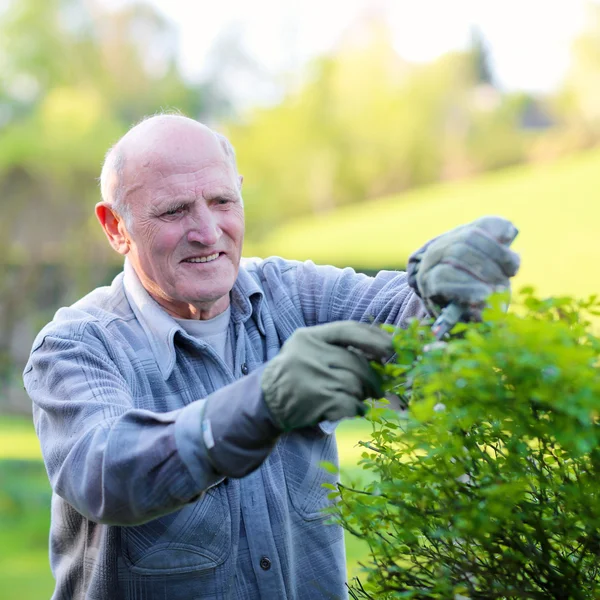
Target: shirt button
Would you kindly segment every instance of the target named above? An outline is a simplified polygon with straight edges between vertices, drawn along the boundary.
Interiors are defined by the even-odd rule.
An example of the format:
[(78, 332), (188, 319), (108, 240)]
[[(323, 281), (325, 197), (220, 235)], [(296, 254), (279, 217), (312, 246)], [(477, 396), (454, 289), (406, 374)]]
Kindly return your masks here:
[(249, 371), (248, 367), (246, 363), (243, 363), (241, 366), (241, 372), (243, 375), (247, 375)]
[(262, 557), (260, 560), (260, 566), (263, 570), (268, 571), (271, 567), (271, 563), (270, 559), (266, 557)]

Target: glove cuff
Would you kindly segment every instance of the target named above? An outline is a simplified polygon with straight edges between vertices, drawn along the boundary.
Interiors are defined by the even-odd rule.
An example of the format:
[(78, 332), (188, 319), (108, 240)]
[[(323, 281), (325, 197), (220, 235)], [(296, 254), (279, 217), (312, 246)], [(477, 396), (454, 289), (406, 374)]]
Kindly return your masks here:
[(407, 266), (407, 280), (408, 284), (415, 292), (420, 298), (424, 298), (423, 297), (420, 290), (418, 285), (417, 278), (420, 264), (424, 254), (424, 248), (423, 248), (410, 255)]
[(441, 313), (441, 307), (436, 304), (429, 298), (428, 299), (419, 286), (420, 270), (422, 260), (427, 250), (433, 242), (434, 242), (441, 236), (437, 236), (429, 241), (422, 247), (410, 255), (407, 266), (407, 281), (409, 286), (414, 290), (416, 294), (423, 302), (428, 313), (435, 318)]
[(419, 269), (424, 255), (431, 244), (437, 240), (440, 236), (436, 236), (430, 240), (419, 249), (412, 253), (409, 257), (406, 270), (409, 285), (422, 300), (424, 297), (419, 287), (418, 281)]
[(267, 458), (282, 430), (274, 420), (265, 403), (260, 385), (262, 373), (261, 368), (231, 386), (226, 398), (208, 398), (202, 419), (202, 433), (210, 460), (217, 471), (226, 476), (240, 478), (256, 469)]
[(273, 359), (267, 363), (263, 369), (260, 383), (262, 394), (263, 403), (274, 425), (282, 432), (288, 430), (280, 417), (283, 407), (281, 402), (278, 397), (277, 390), (277, 381), (280, 368), (278, 360)]

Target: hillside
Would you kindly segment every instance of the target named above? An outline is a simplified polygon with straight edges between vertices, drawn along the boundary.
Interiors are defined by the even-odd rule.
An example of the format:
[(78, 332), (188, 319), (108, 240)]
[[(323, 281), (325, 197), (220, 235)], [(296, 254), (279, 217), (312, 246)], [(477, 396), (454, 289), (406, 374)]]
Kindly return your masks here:
[(511, 219), (521, 231), (513, 246), (522, 256), (522, 267), (515, 283), (516, 287), (532, 283), (541, 294), (564, 294), (583, 296), (600, 292), (600, 150), (594, 150), (550, 165), (520, 166), (461, 182), (440, 184), (342, 209), (324, 216), (307, 218), (292, 223), (276, 231), (259, 246), (247, 247), (262, 256), (279, 255), (287, 258), (310, 259), (316, 262), (361, 268), (403, 267), (410, 253), (432, 237), (448, 229), (487, 214), (498, 214)]

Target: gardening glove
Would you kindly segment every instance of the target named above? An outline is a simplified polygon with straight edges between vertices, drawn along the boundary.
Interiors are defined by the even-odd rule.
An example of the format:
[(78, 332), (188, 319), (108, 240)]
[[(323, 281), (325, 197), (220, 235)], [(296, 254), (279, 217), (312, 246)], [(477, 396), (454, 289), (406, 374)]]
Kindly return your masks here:
[(500, 217), (488, 216), (452, 230), (431, 241), (409, 258), (407, 270), (409, 284), (423, 300), (429, 312), (436, 317), (448, 303), (457, 302), (463, 309), (463, 320), (481, 320), (481, 314), (487, 297), (494, 292), (510, 289), (510, 278), (517, 273), (520, 262), (519, 255), (509, 249), (509, 245), (517, 235), (518, 231), (511, 222)]
[(392, 336), (379, 328), (351, 321), (342, 321), (297, 330), (283, 345), (278, 355), (266, 364), (261, 381), (264, 400), (275, 422), (284, 431), (314, 425), (324, 420), (335, 421), (345, 417), (352, 417), (365, 414), (367, 408), (363, 401), (370, 397), (379, 397), (381, 393), (378, 376), (369, 364), (369, 360), (380, 360), (392, 354)]

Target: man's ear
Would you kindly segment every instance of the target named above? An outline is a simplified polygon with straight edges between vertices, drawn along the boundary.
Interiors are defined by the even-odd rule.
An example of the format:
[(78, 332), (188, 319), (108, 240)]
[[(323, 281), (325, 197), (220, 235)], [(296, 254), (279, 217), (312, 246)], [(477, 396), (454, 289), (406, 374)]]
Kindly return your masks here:
[(111, 208), (110, 204), (103, 202), (99, 202), (95, 208), (95, 213), (97, 218), (113, 249), (125, 256), (130, 250), (130, 242), (128, 233), (122, 218)]

